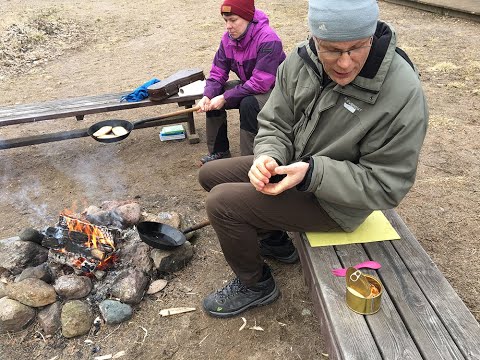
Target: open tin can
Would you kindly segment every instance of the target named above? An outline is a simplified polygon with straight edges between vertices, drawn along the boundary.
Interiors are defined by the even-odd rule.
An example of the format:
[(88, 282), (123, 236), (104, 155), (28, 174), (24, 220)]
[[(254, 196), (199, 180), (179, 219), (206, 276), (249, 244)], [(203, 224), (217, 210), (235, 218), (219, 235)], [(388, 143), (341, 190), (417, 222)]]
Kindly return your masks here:
[(383, 286), (379, 279), (372, 276), (361, 273), (360, 271), (352, 267), (347, 269), (346, 280), (347, 287), (346, 288), (346, 302), (348, 307), (353, 311), (360, 314), (367, 315), (376, 313), (380, 308), (383, 291)]

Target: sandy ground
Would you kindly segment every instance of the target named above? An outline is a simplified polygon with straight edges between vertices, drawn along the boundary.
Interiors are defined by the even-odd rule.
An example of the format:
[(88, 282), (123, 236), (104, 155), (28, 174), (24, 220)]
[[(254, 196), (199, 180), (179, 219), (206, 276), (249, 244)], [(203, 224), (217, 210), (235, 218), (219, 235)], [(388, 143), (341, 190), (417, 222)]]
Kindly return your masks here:
[[(153, 77), (164, 78), (182, 68), (201, 67), (207, 75), (223, 29), (223, 22), (218, 12), (219, 2), (215, 0), (173, 2), (165, 0), (136, 2), (127, 1), (3, 0), (0, 12), (0, 50), (4, 51), (0, 61), (0, 105), (38, 102), (60, 98), (131, 90)], [(422, 154), (415, 186), (397, 210), (409, 227), (476, 317), (480, 319), (479, 261), (479, 158), (480, 62), (478, 58), (480, 39), (480, 24), (431, 14), (380, 1), (381, 18), (393, 24), (399, 35), (400, 44), (420, 69), (431, 112), (430, 126)], [(17, 334), (0, 336), (0, 352), (5, 359), (84, 359), (126, 350), (128, 359), (313, 359), (326, 358), (319, 325), (304, 283), (300, 265), (271, 264), (282, 291), (282, 297), (269, 307), (255, 309), (246, 313), (247, 329), (239, 331), (243, 319), (216, 320), (205, 315), (200, 308), (202, 298), (231, 277), (212, 229), (207, 227), (197, 232), (195, 244), (196, 253), (190, 265), (173, 277), (161, 298), (147, 298), (137, 307), (132, 321), (114, 327), (104, 326), (98, 335), (66, 340), (58, 335), (43, 340), (37, 324)], [(106, 200), (137, 199), (145, 210), (154, 213), (174, 210), (199, 222), (205, 217), (204, 202), (205, 194), (196, 181), (198, 159), (206, 152), (204, 115), (196, 117), (201, 143), (194, 145), (183, 142), (160, 143), (157, 127), (135, 131), (125, 140), (115, 144), (101, 144), (86, 138), (1, 151), (0, 172), (0, 239), (16, 235), (25, 227), (41, 228), (52, 225), (61, 209), (97, 205)], [(283, 40), (287, 51), (308, 36), (306, 19), (307, 1), (276, 0), (255, 2), (270, 15), (272, 24)], [(81, 128), (108, 118), (137, 119), (152, 116), (157, 110), (149, 109), (88, 116), (80, 123), (73, 118), (0, 128), (0, 137), (7, 138)], [(63, 35), (41, 43), (41, 37), (25, 25), (42, 14), (54, 22)], [(175, 306), (195, 306), (197, 311), (183, 316), (163, 318), (158, 314), (160, 309)], [(238, 155), (238, 114), (230, 111), (232, 153)], [(5, 61), (6, 45), (15, 50), (9, 62)], [(92, 346), (84, 342), (89, 337), (100, 351), (93, 355)], [(176, 110), (174, 105), (162, 107), (161, 112)], [(264, 328), (263, 332), (248, 329), (255, 324)]]

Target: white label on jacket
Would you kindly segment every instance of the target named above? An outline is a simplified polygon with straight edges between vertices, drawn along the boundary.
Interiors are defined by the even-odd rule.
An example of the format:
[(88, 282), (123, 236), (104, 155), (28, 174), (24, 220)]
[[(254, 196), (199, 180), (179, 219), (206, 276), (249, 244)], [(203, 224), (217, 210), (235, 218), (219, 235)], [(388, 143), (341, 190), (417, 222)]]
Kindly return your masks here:
[(353, 113), (357, 110), (350, 104), (345, 102), (344, 105), (345, 108), (352, 113)]
[(343, 99), (345, 100), (344, 105), (345, 108), (352, 113), (353, 113), (356, 111), (362, 111), (362, 109), (355, 104), (346, 97)]

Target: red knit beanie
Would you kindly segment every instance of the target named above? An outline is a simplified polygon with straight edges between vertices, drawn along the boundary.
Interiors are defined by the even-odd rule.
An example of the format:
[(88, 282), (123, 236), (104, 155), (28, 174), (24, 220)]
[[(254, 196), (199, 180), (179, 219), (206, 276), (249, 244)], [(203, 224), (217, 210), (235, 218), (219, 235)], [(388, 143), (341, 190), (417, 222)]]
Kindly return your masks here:
[(250, 22), (253, 18), (255, 10), (254, 4), (254, 0), (224, 0), (221, 9), (221, 13), (231, 13), (237, 15)]

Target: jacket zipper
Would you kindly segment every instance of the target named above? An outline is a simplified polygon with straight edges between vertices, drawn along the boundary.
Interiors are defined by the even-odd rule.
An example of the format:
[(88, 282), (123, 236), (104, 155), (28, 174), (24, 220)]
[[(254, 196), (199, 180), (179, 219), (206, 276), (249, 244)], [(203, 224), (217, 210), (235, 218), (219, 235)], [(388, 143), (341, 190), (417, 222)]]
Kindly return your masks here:
[[(244, 83), (247, 81), (245, 74), (245, 72), (243, 66), (243, 61), (237, 60), (235, 60), (236, 64), (237, 64), (238, 74), (239, 77), (243, 84)], [(239, 41), (236, 41), (236, 43), (234, 49), (234, 58), (237, 58), (241, 56), (238, 56), (239, 50), (238, 51), (239, 45)]]

